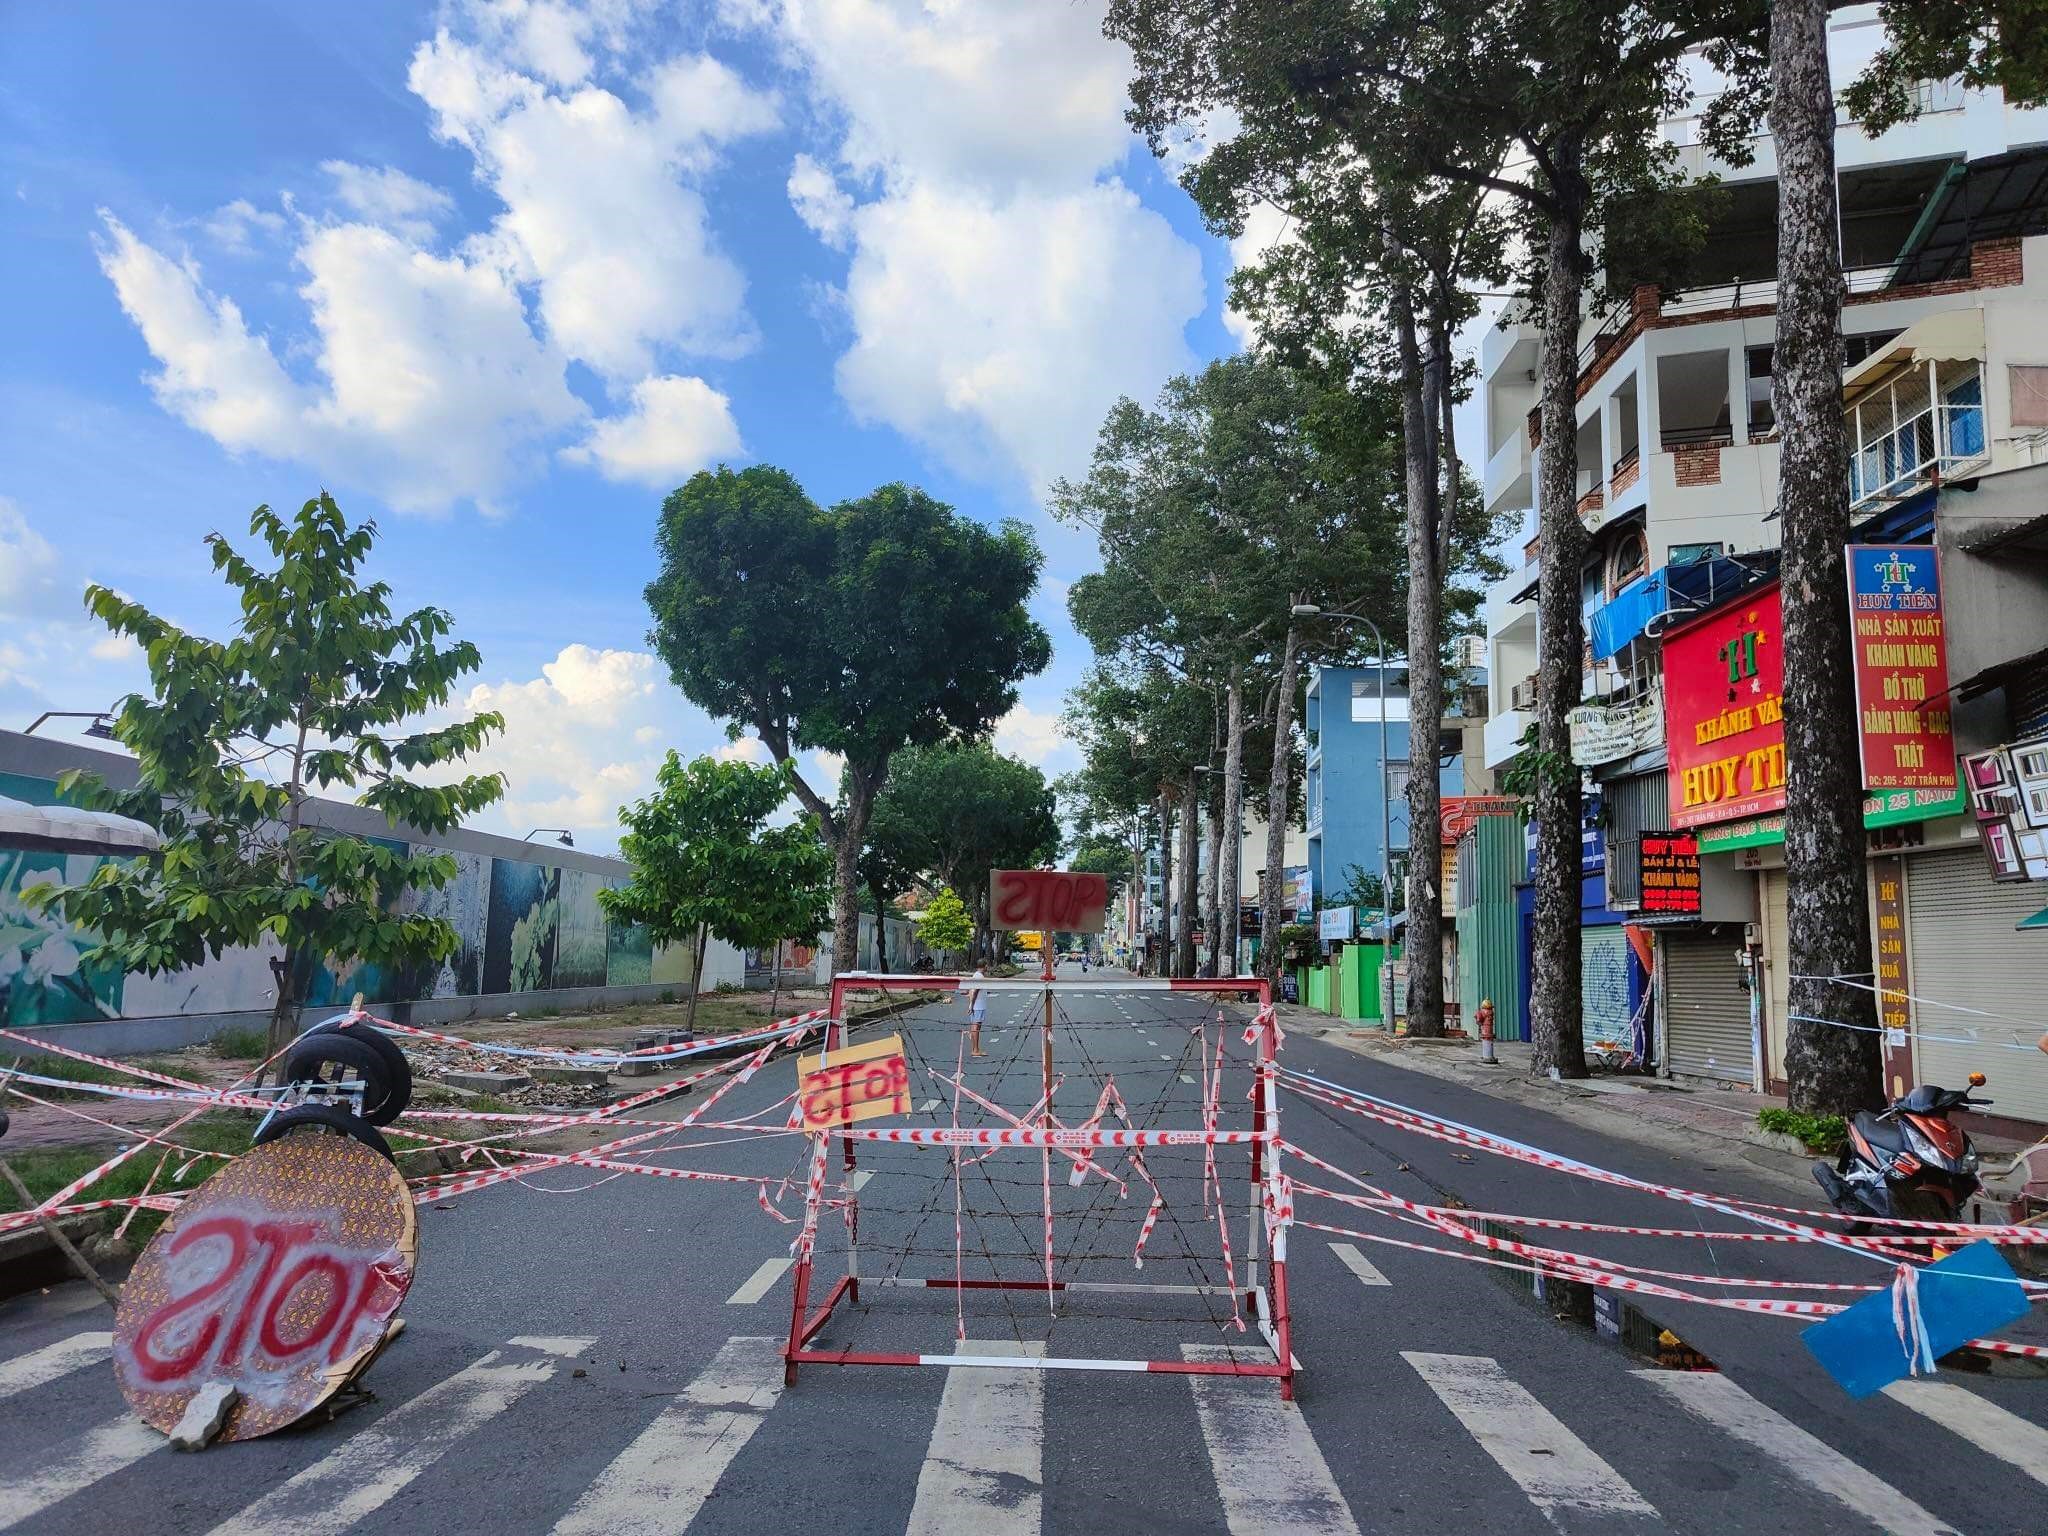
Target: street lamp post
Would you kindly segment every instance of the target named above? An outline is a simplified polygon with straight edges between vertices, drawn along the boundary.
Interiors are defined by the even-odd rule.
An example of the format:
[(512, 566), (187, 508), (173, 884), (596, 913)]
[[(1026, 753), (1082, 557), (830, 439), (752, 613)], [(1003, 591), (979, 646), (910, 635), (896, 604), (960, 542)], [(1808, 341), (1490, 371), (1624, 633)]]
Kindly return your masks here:
[(529, 841), (542, 832), (550, 832), (558, 834), (556, 841), (564, 847), (574, 847), (573, 838), (570, 829), (558, 827), (538, 827), (529, 831), (521, 841)]
[(1383, 1029), (1390, 1034), (1394, 1032), (1392, 941), (1391, 823), (1388, 790), (1388, 729), (1386, 685), (1387, 653), (1383, 635), (1374, 621), (1364, 615), (1329, 611), (1314, 603), (1294, 603), (1291, 613), (1295, 618), (1319, 618), (1364, 624), (1373, 634), (1378, 650), (1377, 686), (1380, 734), (1378, 759), (1382, 836), (1381, 857), (1382, 899), (1382, 929), (1381, 988)]

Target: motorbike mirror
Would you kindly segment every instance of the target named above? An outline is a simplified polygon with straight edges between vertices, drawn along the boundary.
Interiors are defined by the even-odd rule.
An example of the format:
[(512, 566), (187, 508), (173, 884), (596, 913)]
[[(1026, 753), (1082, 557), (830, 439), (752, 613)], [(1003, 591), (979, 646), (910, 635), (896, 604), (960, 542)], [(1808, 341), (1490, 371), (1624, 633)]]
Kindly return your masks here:
[(1980, 1087), (1985, 1086), (1987, 1079), (1985, 1074), (1980, 1071), (1973, 1071), (1968, 1074), (1967, 1081), (1971, 1087)]

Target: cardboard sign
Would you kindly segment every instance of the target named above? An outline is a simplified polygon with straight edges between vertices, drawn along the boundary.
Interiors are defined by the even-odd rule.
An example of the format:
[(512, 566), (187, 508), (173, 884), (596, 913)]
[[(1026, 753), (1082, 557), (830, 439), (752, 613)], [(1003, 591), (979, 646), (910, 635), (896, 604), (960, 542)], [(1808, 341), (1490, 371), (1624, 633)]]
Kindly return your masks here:
[(1950, 718), (1945, 629), (1937, 554), (1932, 546), (1849, 545), (1845, 552), (1850, 594), (1855, 686), (1859, 717), (1863, 781), (1868, 790), (1951, 789), (1957, 784), (1955, 747)]
[[(1936, 1358), (2029, 1313), (2029, 1300), (2017, 1276), (1992, 1243), (1978, 1241), (1917, 1272), (1918, 1308)], [(1910, 1361), (1898, 1327), (1893, 1290), (1889, 1286), (1802, 1332), (1803, 1343), (1851, 1397), (1865, 1397), (1910, 1374)]]
[(1698, 916), (1702, 909), (1702, 895), (1699, 838), (1692, 832), (1644, 831), (1639, 839), (1639, 912), (1644, 916)]
[(798, 1057), (798, 1099), (806, 1132), (820, 1132), (881, 1116), (906, 1114), (910, 1111), (909, 1074), (900, 1034), (831, 1052)]
[(1089, 933), (1102, 932), (1105, 926), (1108, 896), (1106, 879), (1103, 875), (1054, 870), (995, 870), (991, 872), (990, 903), (992, 926), (1000, 930)]

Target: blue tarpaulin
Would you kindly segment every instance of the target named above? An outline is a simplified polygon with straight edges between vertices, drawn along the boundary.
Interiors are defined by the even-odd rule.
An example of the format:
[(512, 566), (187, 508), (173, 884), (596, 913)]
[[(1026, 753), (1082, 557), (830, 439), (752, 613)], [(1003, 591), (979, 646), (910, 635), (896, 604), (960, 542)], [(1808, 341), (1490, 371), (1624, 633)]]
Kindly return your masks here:
[(1589, 616), (1588, 627), (1594, 658), (1605, 660), (1641, 635), (1648, 622), (1669, 607), (1665, 569), (1660, 569), (1631, 582)]
[[(1920, 1319), (1925, 1325), (1927, 1353), (1937, 1358), (2028, 1313), (2029, 1301), (2013, 1270), (1992, 1244), (1980, 1240), (1919, 1271), (1915, 1278)], [(1902, 1322), (1892, 1288), (1886, 1287), (1834, 1316), (1803, 1330), (1802, 1339), (1813, 1354), (1853, 1398), (1865, 1396), (1909, 1375), (1911, 1366), (1907, 1340), (1901, 1337)]]

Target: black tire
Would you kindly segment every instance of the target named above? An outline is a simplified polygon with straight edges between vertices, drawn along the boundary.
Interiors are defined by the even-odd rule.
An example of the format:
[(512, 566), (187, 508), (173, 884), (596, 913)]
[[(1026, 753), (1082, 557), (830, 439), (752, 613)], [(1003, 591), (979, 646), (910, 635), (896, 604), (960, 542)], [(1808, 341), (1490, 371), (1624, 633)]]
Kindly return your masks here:
[(390, 1148), (377, 1129), (345, 1108), (329, 1104), (304, 1104), (276, 1114), (255, 1135), (254, 1144), (262, 1145), (298, 1131), (335, 1133), (347, 1136), (374, 1150), (388, 1161), (396, 1162)]
[(381, 1054), (360, 1038), (352, 1035), (324, 1034), (309, 1036), (293, 1047), (283, 1061), (280, 1077), (285, 1084), (314, 1082), (336, 1085), (355, 1079), (362, 1083), (361, 1118), (376, 1126), (390, 1123), (404, 1107), (404, 1101), (394, 1091), (397, 1086)]
[(403, 1050), (395, 1041), (367, 1023), (352, 1025), (345, 1019), (318, 1025), (307, 1038), (330, 1035), (367, 1044), (384, 1062), (391, 1081), (396, 1107), (386, 1116), (375, 1121), (379, 1125), (389, 1124), (408, 1106), (414, 1080), (410, 1064)]

